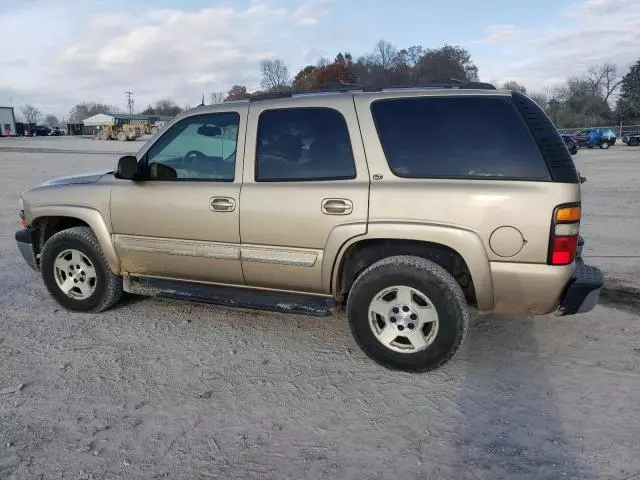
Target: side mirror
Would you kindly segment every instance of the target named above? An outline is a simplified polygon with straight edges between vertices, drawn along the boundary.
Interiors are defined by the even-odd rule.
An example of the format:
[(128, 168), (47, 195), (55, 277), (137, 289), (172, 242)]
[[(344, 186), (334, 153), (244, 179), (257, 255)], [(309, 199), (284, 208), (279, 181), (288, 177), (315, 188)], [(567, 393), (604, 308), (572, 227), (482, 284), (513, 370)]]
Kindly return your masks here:
[(115, 177), (120, 179), (135, 180), (137, 177), (138, 171), (138, 167), (137, 158), (131, 155), (127, 155), (120, 158), (117, 165), (117, 168), (114, 175)]
[(209, 137), (215, 137), (220, 136), (222, 132), (220, 128), (216, 126), (210, 125), (202, 125), (202, 126), (198, 128), (197, 133), (204, 136)]

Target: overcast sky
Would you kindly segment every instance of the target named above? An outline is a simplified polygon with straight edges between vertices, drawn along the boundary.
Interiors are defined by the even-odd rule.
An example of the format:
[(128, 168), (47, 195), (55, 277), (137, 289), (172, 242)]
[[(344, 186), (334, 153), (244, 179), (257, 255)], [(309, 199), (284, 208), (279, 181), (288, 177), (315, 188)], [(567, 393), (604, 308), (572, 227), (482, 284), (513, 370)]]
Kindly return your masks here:
[(66, 116), (74, 104), (83, 101), (101, 101), (125, 110), (127, 89), (133, 92), (138, 110), (155, 100), (169, 96), (181, 104), (198, 105), (203, 94), (228, 90), (232, 84), (246, 84), (250, 89), (259, 86), (259, 61), (263, 58), (283, 58), (292, 74), (307, 63), (315, 64), (319, 57), (334, 57), (338, 51), (351, 51), (354, 57), (371, 51), (381, 37), (399, 47), (415, 45), (436, 49), (445, 43), (461, 45), (470, 50), (482, 80), (500, 82), (514, 78), (532, 91), (559, 84), (568, 76), (579, 74), (594, 63), (611, 62), (625, 68), (640, 57), (640, 0), (546, 0), (530, 1), (506, 0), (399, 0), (375, 3), (368, 0), (138, 0), (0, 0), (0, 106), (34, 103), (42, 112)]

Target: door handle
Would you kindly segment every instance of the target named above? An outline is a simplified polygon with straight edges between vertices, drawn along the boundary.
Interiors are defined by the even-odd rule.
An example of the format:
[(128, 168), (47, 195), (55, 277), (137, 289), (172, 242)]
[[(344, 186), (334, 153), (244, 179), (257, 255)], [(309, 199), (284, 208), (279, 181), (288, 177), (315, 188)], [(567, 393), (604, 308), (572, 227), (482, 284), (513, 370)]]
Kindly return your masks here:
[(210, 210), (217, 212), (233, 212), (236, 207), (236, 203), (235, 199), (228, 197), (212, 197), (210, 200)]
[(332, 198), (322, 200), (321, 209), (324, 214), (331, 215), (348, 215), (352, 213), (353, 209), (353, 202), (347, 199)]

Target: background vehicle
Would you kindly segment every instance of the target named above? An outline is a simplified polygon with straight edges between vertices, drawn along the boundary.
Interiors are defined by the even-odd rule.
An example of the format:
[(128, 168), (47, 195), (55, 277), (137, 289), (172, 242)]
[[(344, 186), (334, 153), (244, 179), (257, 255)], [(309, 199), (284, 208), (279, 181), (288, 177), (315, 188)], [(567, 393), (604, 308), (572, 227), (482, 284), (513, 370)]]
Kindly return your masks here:
[(30, 128), (30, 132), (31, 136), (47, 136), (51, 134), (51, 130), (49, 127), (41, 125), (37, 125)]
[(593, 147), (597, 146), (602, 149), (607, 149), (616, 144), (616, 136), (612, 129), (603, 129), (596, 128), (590, 129), (582, 130), (573, 135), (573, 139), (577, 142), (579, 147), (593, 148)]
[(137, 125), (132, 125), (128, 123), (118, 122), (113, 125), (109, 124), (104, 124), (97, 133), (97, 138), (101, 140), (112, 140), (129, 141), (140, 137), (143, 133), (141, 126)]
[[(299, 313), (323, 314), (333, 307), (345, 308), (351, 331), (364, 352), (385, 367), (422, 372), (442, 365), (454, 355), (465, 337), (472, 309), (491, 314), (573, 314), (593, 309), (602, 286), (602, 272), (583, 263), (578, 230), (581, 216), (580, 179), (562, 137), (539, 106), (522, 94), (474, 83), (449, 87), (370, 91), (349, 87), (341, 92), (314, 94), (270, 94), (253, 96), (251, 100), (197, 108), (175, 118), (135, 156), (122, 156), (115, 171), (54, 180), (22, 194), (21, 218), (25, 228), (16, 234), (18, 248), (29, 265), (40, 270), (48, 291), (66, 309), (81, 311), (102, 311), (118, 303), (124, 291)], [(461, 142), (459, 130), (468, 132)]]
[(576, 155), (578, 152), (578, 144), (576, 140), (572, 137), (568, 135), (561, 135), (561, 136), (567, 147), (571, 155)]
[(52, 127), (51, 126), (49, 135), (52, 136), (59, 136), (63, 135), (63, 134), (62, 130), (58, 127)]
[(636, 146), (640, 145), (640, 134), (627, 134), (622, 137), (622, 142), (630, 146)]

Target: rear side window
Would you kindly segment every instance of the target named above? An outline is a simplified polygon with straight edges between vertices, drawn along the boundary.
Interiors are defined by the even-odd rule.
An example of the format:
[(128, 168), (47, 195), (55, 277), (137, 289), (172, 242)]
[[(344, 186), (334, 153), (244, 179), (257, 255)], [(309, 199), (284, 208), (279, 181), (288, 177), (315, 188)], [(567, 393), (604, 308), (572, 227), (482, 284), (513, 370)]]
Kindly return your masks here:
[(491, 97), (433, 97), (381, 100), (372, 103), (372, 113), (389, 166), (396, 176), (411, 178), (455, 178), (549, 180), (549, 173), (537, 145), (528, 128), (509, 98)]
[(259, 117), (255, 181), (274, 182), (335, 180), (352, 179), (356, 177), (355, 165), (346, 121), (340, 112), (329, 108), (292, 108), (263, 111)]

